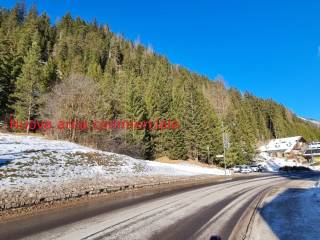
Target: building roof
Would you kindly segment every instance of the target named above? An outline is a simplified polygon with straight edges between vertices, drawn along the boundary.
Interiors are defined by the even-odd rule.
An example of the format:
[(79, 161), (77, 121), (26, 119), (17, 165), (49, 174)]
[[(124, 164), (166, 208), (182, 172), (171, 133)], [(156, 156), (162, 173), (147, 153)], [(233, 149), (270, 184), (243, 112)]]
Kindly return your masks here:
[(304, 141), (303, 137), (301, 136), (294, 136), (296, 137), (292, 137), (276, 139), (271, 140), (268, 144), (260, 147), (259, 150), (263, 152), (287, 152), (285, 153), (291, 152), (299, 141)]

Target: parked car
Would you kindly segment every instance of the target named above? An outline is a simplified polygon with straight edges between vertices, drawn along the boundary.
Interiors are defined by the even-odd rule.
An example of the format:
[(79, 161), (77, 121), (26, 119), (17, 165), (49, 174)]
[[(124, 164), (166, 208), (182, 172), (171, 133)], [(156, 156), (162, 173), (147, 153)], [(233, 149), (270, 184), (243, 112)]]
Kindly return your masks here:
[(258, 165), (250, 165), (251, 170), (254, 172), (260, 172), (260, 169)]
[(244, 174), (251, 173), (252, 172), (251, 168), (249, 166), (245, 165), (241, 166), (241, 173), (246, 173)]
[(240, 173), (241, 171), (241, 166), (239, 165), (235, 165), (232, 170), (233, 170), (234, 173)]

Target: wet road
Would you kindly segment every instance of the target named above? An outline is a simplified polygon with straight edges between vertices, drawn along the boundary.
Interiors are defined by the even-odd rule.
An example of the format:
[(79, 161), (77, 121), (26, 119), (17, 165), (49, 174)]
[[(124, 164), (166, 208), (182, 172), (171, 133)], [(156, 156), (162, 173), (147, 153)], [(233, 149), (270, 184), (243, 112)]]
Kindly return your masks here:
[(262, 176), (256, 177), (246, 177), (242, 179), (235, 179), (230, 181), (217, 183), (208, 186), (170, 193), (151, 196), (139, 199), (132, 199), (115, 203), (93, 202), (86, 206), (39, 216), (28, 219), (22, 219), (17, 222), (4, 223), (0, 225), (0, 239), (17, 239), (23, 237), (23, 239), (127, 239), (212, 239), (219, 237), (223, 239), (228, 239), (239, 219), (252, 201), (268, 190), (291, 180), (287, 178), (275, 175)]

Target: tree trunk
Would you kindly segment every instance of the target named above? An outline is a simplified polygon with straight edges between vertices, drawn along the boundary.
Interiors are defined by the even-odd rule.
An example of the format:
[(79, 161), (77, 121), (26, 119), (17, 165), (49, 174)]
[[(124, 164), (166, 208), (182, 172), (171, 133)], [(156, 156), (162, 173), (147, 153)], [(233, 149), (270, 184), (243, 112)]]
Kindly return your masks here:
[(30, 101), (29, 108), (28, 107), (28, 112), (27, 127), (27, 135), (29, 133), (30, 123), (31, 113), (32, 101)]

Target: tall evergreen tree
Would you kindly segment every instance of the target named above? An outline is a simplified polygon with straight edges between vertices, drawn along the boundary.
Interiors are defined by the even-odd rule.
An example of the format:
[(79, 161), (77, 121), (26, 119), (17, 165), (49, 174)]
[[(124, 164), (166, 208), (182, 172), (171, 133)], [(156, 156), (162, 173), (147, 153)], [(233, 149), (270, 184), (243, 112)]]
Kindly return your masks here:
[[(38, 37), (36, 33), (33, 39), (32, 46), (24, 59), (24, 64), (21, 73), (16, 82), (15, 87), (15, 91), (12, 96), (17, 100), (13, 106), (15, 114), (18, 119), (27, 120), (29, 121), (39, 115), (38, 109), (39, 105), (39, 100), (41, 95), (43, 91), (42, 76), (42, 70), (40, 60), (40, 49), (38, 41)], [(27, 128), (27, 132), (29, 132), (29, 128)]]
[(4, 37), (0, 41), (0, 110), (1, 114), (6, 114), (11, 113), (10, 105), (14, 104), (13, 100), (11, 96), (14, 90), (14, 84), (17, 77), (20, 73), (22, 62), (20, 57), (16, 55), (9, 43)]

